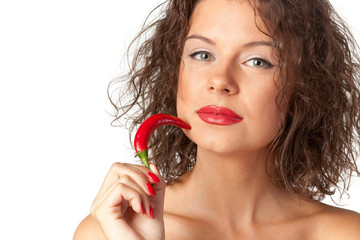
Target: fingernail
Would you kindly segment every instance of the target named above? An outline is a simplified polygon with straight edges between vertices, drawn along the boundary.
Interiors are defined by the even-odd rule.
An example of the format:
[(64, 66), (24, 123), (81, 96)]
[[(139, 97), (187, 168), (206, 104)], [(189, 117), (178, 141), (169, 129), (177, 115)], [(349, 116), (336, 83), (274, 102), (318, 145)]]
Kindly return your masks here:
[(152, 172), (148, 172), (148, 176), (151, 181), (152, 179), (152, 181), (157, 183), (160, 182), (159, 178), (153, 173)]
[(151, 161), (150, 165), (151, 164), (155, 167), (158, 172), (160, 171), (158, 170), (157, 166), (153, 163)]
[(145, 209), (143, 205), (143, 203), (141, 203), (141, 210), (143, 215), (147, 214), (146, 213)]
[(147, 188), (150, 194), (154, 196), (156, 195), (156, 194), (151, 184), (150, 183), (149, 181), (147, 184)]
[(154, 219), (154, 213), (151, 205), (149, 209), (150, 216)]

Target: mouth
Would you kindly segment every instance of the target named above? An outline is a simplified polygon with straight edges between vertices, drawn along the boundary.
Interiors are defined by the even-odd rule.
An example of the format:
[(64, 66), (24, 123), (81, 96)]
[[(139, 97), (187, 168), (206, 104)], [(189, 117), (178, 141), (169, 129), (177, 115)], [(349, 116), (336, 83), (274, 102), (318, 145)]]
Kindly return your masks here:
[(231, 110), (227, 108), (223, 107), (218, 107), (214, 105), (210, 105), (202, 108), (197, 111), (198, 116), (205, 122), (210, 124), (219, 125), (232, 125), (240, 122), (244, 119)]

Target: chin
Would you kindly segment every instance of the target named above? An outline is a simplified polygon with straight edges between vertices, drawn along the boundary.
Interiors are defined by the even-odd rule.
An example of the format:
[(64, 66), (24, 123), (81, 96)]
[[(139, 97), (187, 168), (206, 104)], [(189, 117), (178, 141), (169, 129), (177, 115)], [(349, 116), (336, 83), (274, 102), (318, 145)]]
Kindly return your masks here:
[(210, 152), (216, 154), (227, 156), (236, 155), (241, 155), (245, 154), (250, 153), (262, 152), (267, 149), (269, 145), (269, 141), (251, 141), (250, 138), (247, 142), (245, 137), (240, 139), (238, 137), (224, 136), (219, 135), (215, 136), (207, 136), (203, 134), (202, 136), (188, 136), (191, 140), (197, 144), (197, 146), (205, 151)]
[(210, 137), (202, 136), (198, 138), (192, 136), (188, 136), (197, 144), (197, 146), (205, 151), (214, 153), (219, 154), (230, 155), (235, 154), (239, 152), (239, 150), (243, 148), (237, 144), (233, 144), (233, 142), (228, 140), (230, 139), (228, 138), (220, 138), (219, 136), (215, 137)]

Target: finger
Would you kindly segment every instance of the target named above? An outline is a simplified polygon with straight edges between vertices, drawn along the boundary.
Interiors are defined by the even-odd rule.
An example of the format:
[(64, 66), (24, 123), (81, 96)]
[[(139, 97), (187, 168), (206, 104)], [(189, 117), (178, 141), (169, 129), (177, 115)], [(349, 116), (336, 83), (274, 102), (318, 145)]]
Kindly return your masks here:
[(119, 176), (117, 173), (119, 168), (121, 168), (121, 165), (126, 165), (123, 163), (116, 162), (112, 164), (105, 178), (98, 194), (98, 195), (102, 195), (105, 192), (111, 187), (112, 187), (114, 183), (118, 181), (119, 177)]
[(133, 212), (142, 213), (142, 209), (141, 205), (142, 201), (142, 198), (140, 193), (134, 189), (123, 183), (119, 182), (114, 185), (112, 189), (108, 192), (102, 202), (98, 205), (94, 211), (94, 214), (99, 217), (106, 215), (112, 215), (112, 219), (123, 218), (125, 211), (128, 209), (124, 206), (128, 204), (135, 211)]
[[(117, 182), (110, 187), (111, 188), (105, 189), (107, 190), (100, 195), (99, 193), (98, 195), (94, 200), (91, 206), (90, 211), (91, 213), (99, 211), (98, 210), (100, 205), (103, 205), (104, 202), (107, 197), (109, 197), (114, 190), (116, 185), (117, 185)], [(125, 209), (127, 209), (128, 205), (128, 202), (121, 199), (119, 199), (118, 202), (118, 204), (121, 204), (121, 207)], [(120, 194), (119, 196), (121, 196)]]
[[(150, 202), (147, 196), (147, 193), (144, 192), (143, 188), (138, 185), (133, 179), (126, 175), (122, 177), (121, 177), (115, 185), (118, 183), (122, 183), (133, 189), (138, 192), (141, 196), (141, 203), (142, 203), (141, 207), (141, 211), (144, 215), (148, 215), (150, 212)], [(98, 198), (97, 205), (101, 203), (108, 195), (108, 193), (104, 193), (103, 195)], [(95, 203), (94, 206), (95, 207), (96, 207)], [(112, 189), (108, 190), (111, 191), (111, 190)]]
[(140, 235), (130, 228), (127, 222), (124, 218), (127, 207), (124, 207), (124, 205), (131, 205), (134, 212), (139, 213), (141, 208), (141, 198), (137, 191), (129, 187), (125, 184), (121, 183), (117, 183), (107, 192), (107, 196), (99, 206), (91, 212), (93, 216), (97, 221), (101, 227), (104, 233), (107, 237), (107, 239), (115, 239), (114, 237), (122, 236), (126, 236), (131, 239), (139, 239)]
[(147, 195), (150, 196), (150, 195), (155, 196), (156, 194), (151, 183), (155, 180), (155, 182), (157, 177), (156, 175), (152, 176), (156, 178), (152, 178), (148, 176), (149, 171), (146, 167), (142, 166), (132, 165), (124, 167), (130, 169), (127, 173), (120, 177), (121, 178), (126, 177), (124, 178), (130, 177), (132, 181), (133, 181), (140, 186)]
[(158, 169), (155, 164), (151, 162), (149, 165), (150, 167), (151, 172), (158, 178), (159, 182), (153, 185), (154, 190), (156, 191), (161, 190), (165, 188), (166, 184), (165, 180), (162, 178)]
[(139, 166), (129, 164), (119, 163), (114, 163), (111, 167), (97, 196), (98, 197), (100, 196), (105, 192), (116, 182), (122, 177), (126, 175), (126, 176), (130, 176), (139, 186), (142, 186), (143, 190), (149, 195), (154, 195), (154, 192), (151, 185), (147, 183), (150, 181), (149, 180), (147, 176), (145, 175), (143, 171), (139, 170)]
[[(150, 202), (148, 196), (146, 196), (150, 193), (145, 193), (143, 188), (136, 183), (133, 179), (126, 175), (122, 177), (121, 176), (119, 182), (125, 184), (135, 190), (140, 194), (142, 199), (141, 204), (141, 208), (143, 215), (147, 215), (150, 216)], [(130, 204), (131, 206), (131, 203)]]

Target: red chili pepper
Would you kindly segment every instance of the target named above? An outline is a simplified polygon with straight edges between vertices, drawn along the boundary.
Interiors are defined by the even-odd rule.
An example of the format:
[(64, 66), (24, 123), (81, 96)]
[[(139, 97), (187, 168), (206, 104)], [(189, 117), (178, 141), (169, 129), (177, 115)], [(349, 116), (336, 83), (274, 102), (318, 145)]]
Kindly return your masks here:
[(135, 135), (134, 142), (135, 149), (139, 157), (143, 163), (146, 167), (150, 168), (148, 162), (148, 150), (147, 145), (151, 135), (158, 127), (166, 125), (172, 125), (186, 129), (191, 129), (190, 125), (189, 125), (179, 118), (168, 114), (155, 114), (146, 119), (140, 126)]

